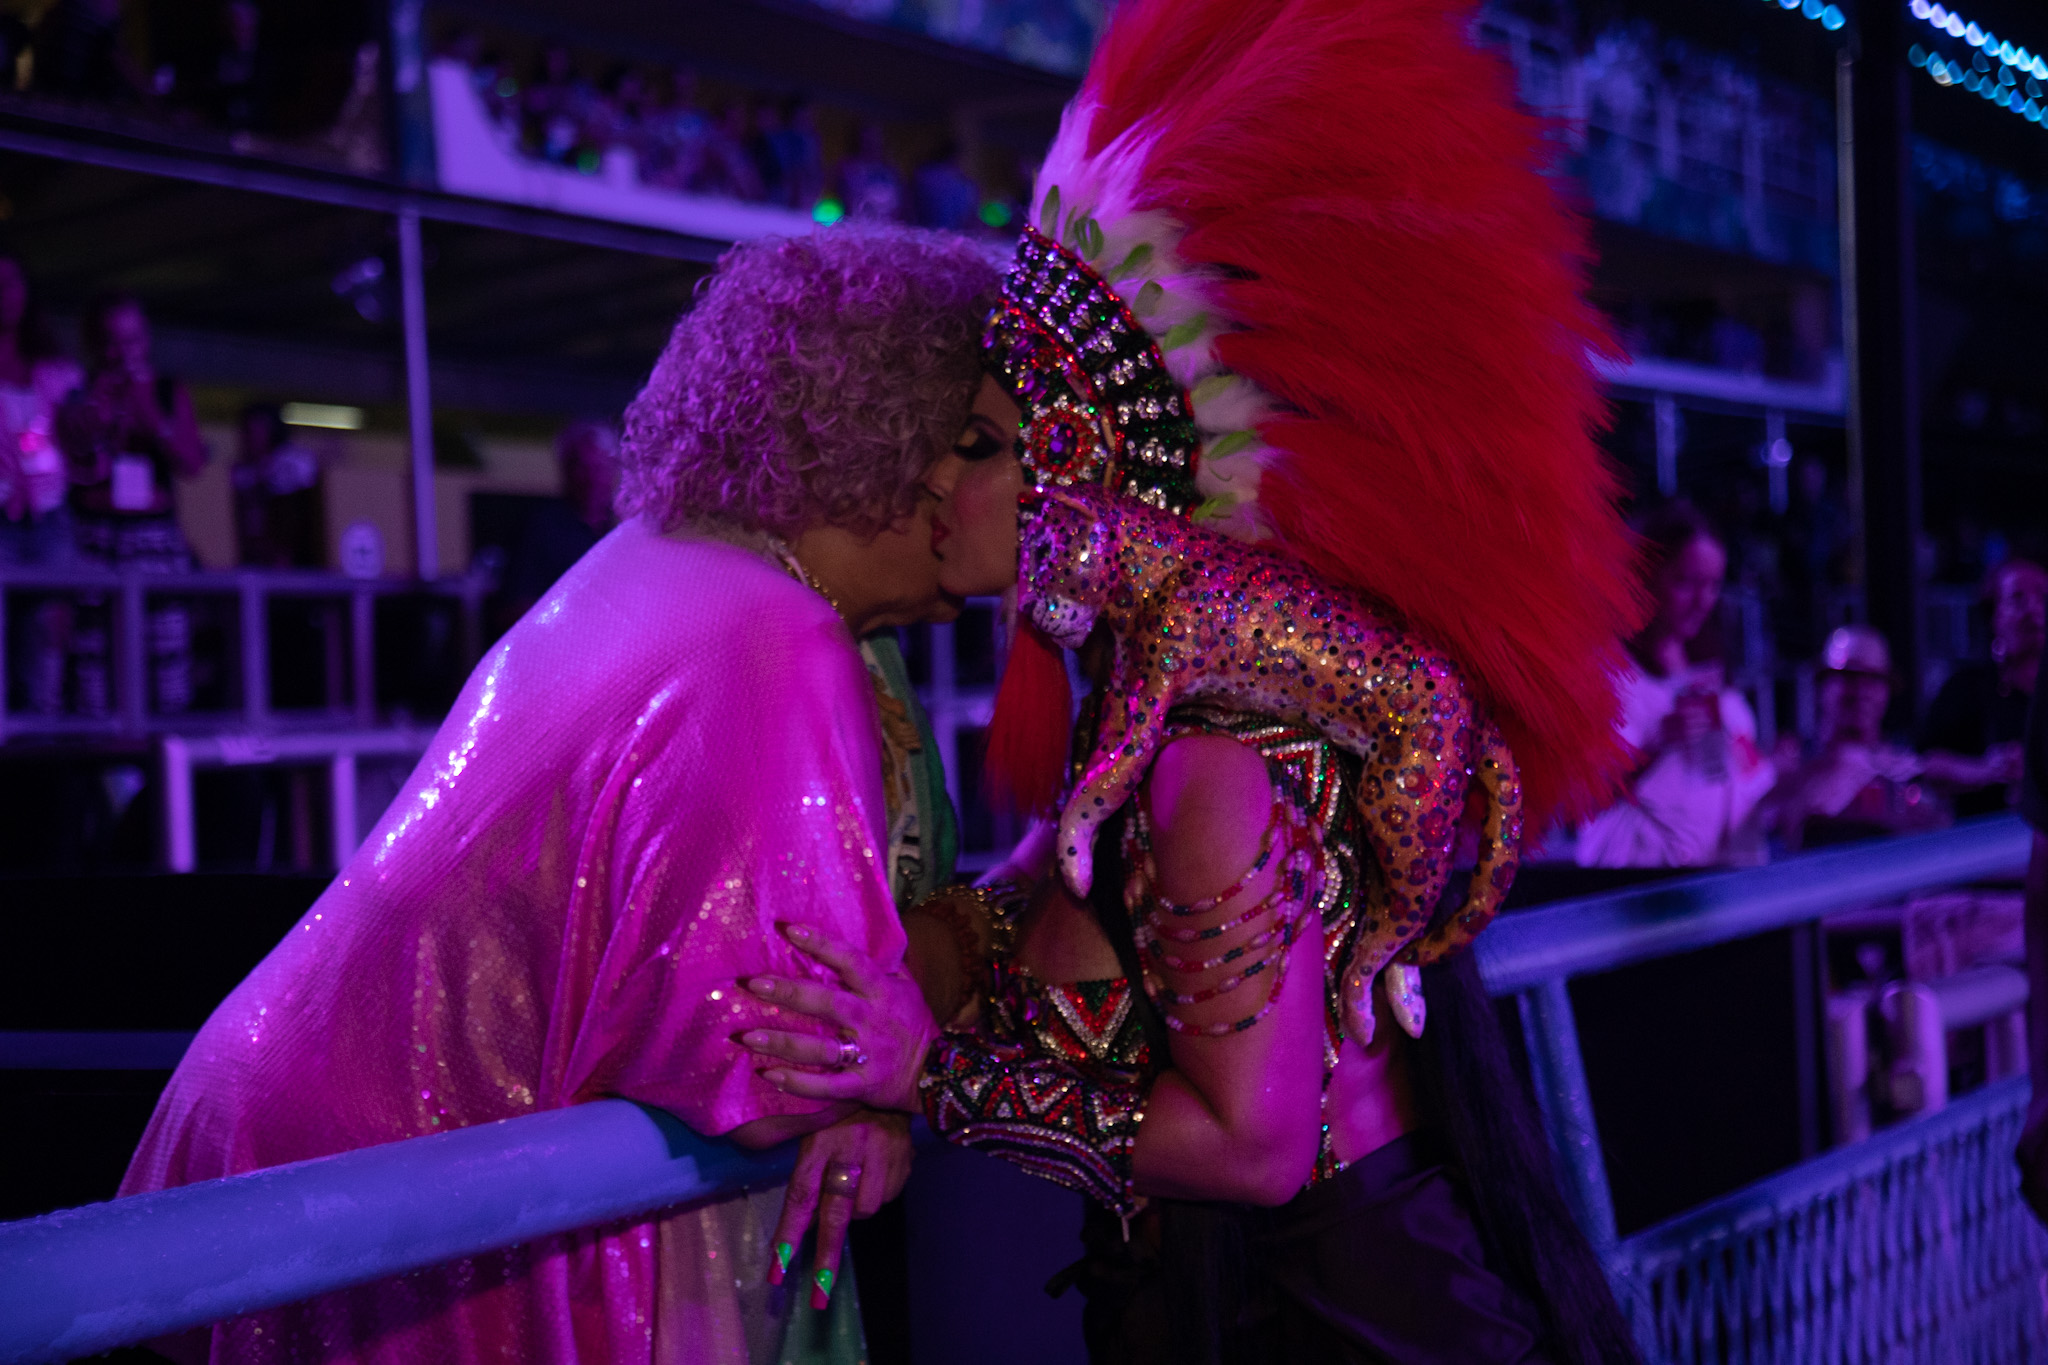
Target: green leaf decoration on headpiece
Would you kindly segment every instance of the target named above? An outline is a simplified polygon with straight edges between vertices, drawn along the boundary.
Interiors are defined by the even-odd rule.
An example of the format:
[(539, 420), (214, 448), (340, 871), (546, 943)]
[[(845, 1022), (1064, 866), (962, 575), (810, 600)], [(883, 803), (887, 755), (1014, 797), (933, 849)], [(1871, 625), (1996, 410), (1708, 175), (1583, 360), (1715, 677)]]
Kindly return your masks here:
[(1074, 233), (1076, 249), (1083, 258), (1092, 262), (1104, 250), (1105, 236), (1100, 224), (1091, 216), (1083, 215), (1077, 222)]
[(1048, 189), (1042, 205), (1039, 226), (1042, 233), (1046, 236), (1057, 240), (1060, 226), (1060, 191), (1056, 184)]
[(1223, 458), (1237, 453), (1253, 445), (1258, 440), (1256, 431), (1238, 429), (1221, 437), (1209, 446), (1205, 452), (1205, 458), (1213, 460)]
[(1133, 314), (1142, 317), (1156, 309), (1165, 292), (1157, 281), (1147, 281), (1137, 292), (1130, 304)]
[(1206, 312), (1190, 320), (1174, 325), (1161, 339), (1160, 345), (1162, 352), (1169, 352), (1189, 344), (1197, 339), (1207, 322)]
[(1206, 403), (1226, 390), (1237, 377), (1233, 374), (1225, 372), (1210, 375), (1196, 384), (1190, 392), (1190, 399), (1197, 404)]
[(1137, 273), (1149, 263), (1154, 253), (1154, 245), (1150, 242), (1139, 242), (1130, 251), (1119, 265), (1106, 273), (1105, 278), (1113, 281), (1125, 278)]
[(1190, 514), (1191, 519), (1198, 523), (1226, 516), (1238, 506), (1239, 500), (1236, 495), (1227, 492), (1218, 494), (1203, 501)]

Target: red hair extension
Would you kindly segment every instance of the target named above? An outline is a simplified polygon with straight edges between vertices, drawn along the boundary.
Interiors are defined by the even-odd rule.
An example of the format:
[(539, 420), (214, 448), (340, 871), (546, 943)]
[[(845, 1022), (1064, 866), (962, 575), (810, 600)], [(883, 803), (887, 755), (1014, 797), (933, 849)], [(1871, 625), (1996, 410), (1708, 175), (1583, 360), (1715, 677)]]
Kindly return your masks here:
[(1066, 781), (1072, 719), (1072, 696), (1063, 652), (1029, 622), (1021, 619), (1014, 631), (987, 736), (984, 783), (993, 801), (1026, 816), (1054, 813)]

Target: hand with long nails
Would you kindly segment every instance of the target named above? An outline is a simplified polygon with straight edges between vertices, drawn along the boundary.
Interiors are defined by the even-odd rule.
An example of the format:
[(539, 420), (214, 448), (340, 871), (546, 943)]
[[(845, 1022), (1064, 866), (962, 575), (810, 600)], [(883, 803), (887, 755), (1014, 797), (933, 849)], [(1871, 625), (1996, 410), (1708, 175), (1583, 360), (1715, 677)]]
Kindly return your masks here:
[(828, 1306), (851, 1220), (870, 1216), (899, 1194), (910, 1172), (912, 1156), (908, 1115), (864, 1109), (837, 1124), (808, 1135), (803, 1140), (774, 1237), (769, 1283), (776, 1286), (784, 1282), (806, 1231), (815, 1219), (818, 1234), (812, 1264), (812, 1307), (822, 1310)]
[(828, 940), (808, 925), (789, 925), (783, 930), (798, 950), (834, 971), (839, 985), (761, 975), (742, 983), (751, 993), (789, 1011), (822, 1021), (834, 1027), (836, 1036), (753, 1028), (739, 1036), (740, 1043), (768, 1063), (761, 1076), (784, 1092), (816, 1099), (852, 1101), (877, 1109), (913, 1111), (920, 1105), (917, 1085), (927, 1053), (938, 1032), (920, 988), (900, 963), (885, 969), (857, 949)]

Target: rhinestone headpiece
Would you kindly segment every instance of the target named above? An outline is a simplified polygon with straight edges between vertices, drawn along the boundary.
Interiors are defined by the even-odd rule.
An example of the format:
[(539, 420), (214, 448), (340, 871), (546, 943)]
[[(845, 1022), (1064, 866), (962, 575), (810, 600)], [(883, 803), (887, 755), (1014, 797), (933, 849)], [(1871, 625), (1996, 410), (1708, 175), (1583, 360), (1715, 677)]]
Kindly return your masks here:
[(1200, 444), (1187, 393), (1169, 371), (1158, 343), (1118, 294), (1085, 260), (1033, 227), (1026, 226), (982, 342), (991, 368), (1024, 410), (1021, 459), (1034, 486), (1099, 485), (1163, 510), (1186, 516), (1202, 501), (1194, 483)]

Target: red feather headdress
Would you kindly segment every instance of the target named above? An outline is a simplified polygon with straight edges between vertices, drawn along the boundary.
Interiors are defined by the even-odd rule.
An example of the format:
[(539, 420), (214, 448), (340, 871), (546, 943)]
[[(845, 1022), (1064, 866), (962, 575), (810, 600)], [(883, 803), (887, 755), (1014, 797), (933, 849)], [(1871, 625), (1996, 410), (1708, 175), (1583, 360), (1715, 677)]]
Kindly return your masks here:
[[(1621, 640), (1638, 624), (1632, 545), (1615, 508), (1616, 478), (1592, 438), (1606, 416), (1589, 361), (1613, 345), (1581, 291), (1588, 252), (1581, 223), (1542, 172), (1547, 156), (1541, 123), (1513, 107), (1506, 69), (1470, 44), (1470, 5), (1445, 0), (1123, 0), (1040, 173), (1029, 233), (989, 344), (1014, 382), (1018, 327), (1029, 325), (1050, 345), (1063, 329), (1043, 289), (1047, 254), (1064, 248), (1115, 296), (1097, 334), (1067, 337), (1069, 388), (1089, 389), (1055, 415), (1077, 432), (1036, 421), (1051, 409), (1020, 391), (1050, 451), (1031, 446), (1025, 461), (1041, 483), (1085, 476), (1248, 539), (1271, 539), (1328, 578), (1367, 592), (1461, 661), (1491, 707), (1520, 766), (1531, 827), (1603, 804), (1624, 758), (1614, 729)], [(1134, 322), (1163, 364), (1166, 417), (1105, 387), (1125, 328)], [(1140, 455), (1128, 426), (1148, 412), (1162, 423)]]

